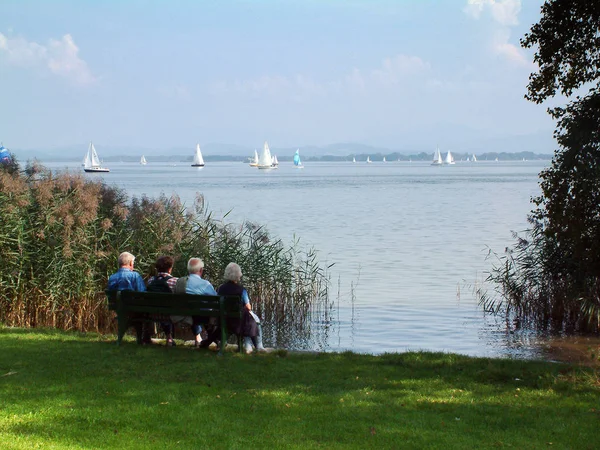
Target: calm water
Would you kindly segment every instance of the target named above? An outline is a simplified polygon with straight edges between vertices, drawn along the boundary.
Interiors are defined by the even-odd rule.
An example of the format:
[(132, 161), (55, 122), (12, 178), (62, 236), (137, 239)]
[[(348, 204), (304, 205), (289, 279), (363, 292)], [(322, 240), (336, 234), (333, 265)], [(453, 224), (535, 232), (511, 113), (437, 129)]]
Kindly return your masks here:
[[(190, 206), (197, 192), (204, 194), (210, 210), (219, 217), (228, 213), (227, 222), (248, 220), (267, 225), (270, 231), (290, 244), (296, 235), (306, 247), (313, 246), (319, 250), (323, 262), (336, 264), (331, 270), (332, 295), (339, 306), (339, 318), (327, 329), (325, 340), (309, 345), (321, 349), (376, 353), (417, 349), (454, 352), (482, 356), (535, 356), (535, 339), (503, 333), (501, 324), (483, 316), (474, 297), (472, 286), (482, 283), (491, 264), (486, 258), (489, 248), (500, 253), (512, 242), (511, 232), (526, 229), (526, 215), (531, 210), (530, 198), (539, 193), (538, 174), (548, 161), (458, 163), (453, 166), (433, 167), (426, 163), (308, 163), (301, 171), (283, 162), (278, 170), (263, 172), (241, 163), (211, 163), (201, 170), (180, 162), (175, 166), (150, 162), (147, 166), (131, 163), (110, 163), (111, 174), (86, 174), (87, 177), (102, 177), (109, 183), (125, 188), (130, 195), (176, 194)], [(79, 162), (47, 165), (79, 172)]]

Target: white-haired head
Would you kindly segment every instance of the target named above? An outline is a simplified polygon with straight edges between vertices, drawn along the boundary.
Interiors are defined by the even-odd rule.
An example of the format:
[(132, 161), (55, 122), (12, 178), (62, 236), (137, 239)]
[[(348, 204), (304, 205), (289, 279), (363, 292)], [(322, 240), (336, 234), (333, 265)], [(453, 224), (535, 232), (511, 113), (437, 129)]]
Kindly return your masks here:
[(204, 267), (204, 262), (199, 258), (194, 257), (189, 260), (187, 265), (188, 273), (191, 274), (201, 273)]
[(119, 255), (118, 259), (118, 263), (120, 267), (124, 267), (132, 265), (134, 263), (135, 257), (134, 255), (128, 252), (123, 252)]
[(236, 283), (240, 282), (242, 277), (242, 273), (241, 269), (239, 265), (231, 261), (226, 267), (224, 273), (224, 280), (231, 281)]

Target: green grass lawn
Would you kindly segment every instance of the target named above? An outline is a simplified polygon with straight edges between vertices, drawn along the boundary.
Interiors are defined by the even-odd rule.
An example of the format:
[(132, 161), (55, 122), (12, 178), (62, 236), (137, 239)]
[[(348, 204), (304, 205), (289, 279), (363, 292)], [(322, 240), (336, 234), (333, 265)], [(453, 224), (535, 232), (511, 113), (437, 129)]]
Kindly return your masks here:
[(139, 347), (130, 341), (117, 348), (113, 337), (46, 330), (28, 330), (0, 327), (0, 448), (89, 448), (223, 449), (278, 448), (597, 448), (600, 425), (600, 390), (597, 372), (568, 365), (503, 359), (485, 359), (438, 353), (410, 353), (375, 356), (351, 354), (275, 354), (246, 356), (232, 353), (220, 357), (213, 351), (157, 346)]

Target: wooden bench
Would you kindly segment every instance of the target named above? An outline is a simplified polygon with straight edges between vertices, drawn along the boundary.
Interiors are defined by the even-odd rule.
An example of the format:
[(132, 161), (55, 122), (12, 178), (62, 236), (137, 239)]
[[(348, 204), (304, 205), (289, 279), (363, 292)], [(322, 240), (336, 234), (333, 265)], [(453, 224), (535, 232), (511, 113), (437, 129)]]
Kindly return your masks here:
[[(179, 294), (127, 291), (106, 291), (109, 310), (116, 310), (118, 325), (118, 335), (117, 344), (120, 345), (123, 337), (128, 328), (142, 322), (150, 322), (171, 321), (170, 315), (183, 316), (199, 316), (203, 318), (218, 317), (221, 332), (220, 355), (224, 352), (227, 339), (229, 335), (227, 325), (228, 319), (242, 319), (241, 297), (237, 296), (224, 296)], [(239, 351), (242, 351), (241, 336), (238, 336)], [(141, 343), (141, 336), (138, 332), (138, 343)]]

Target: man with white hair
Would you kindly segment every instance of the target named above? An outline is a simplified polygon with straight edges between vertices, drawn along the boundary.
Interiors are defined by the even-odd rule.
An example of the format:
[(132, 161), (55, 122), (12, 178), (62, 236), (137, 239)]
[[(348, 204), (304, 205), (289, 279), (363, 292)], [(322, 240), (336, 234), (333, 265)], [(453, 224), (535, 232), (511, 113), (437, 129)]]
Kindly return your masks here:
[[(204, 263), (201, 258), (193, 257), (188, 261), (187, 268), (189, 273), (188, 277), (180, 278), (176, 285), (175, 291), (179, 293), (182, 288), (182, 286), (185, 282), (185, 294), (208, 295), (217, 295), (217, 293), (210, 282), (202, 278), (202, 276), (204, 269)], [(199, 348), (202, 342), (201, 337), (202, 326), (200, 324), (202, 318), (198, 316), (193, 316), (192, 330), (195, 336), (195, 346)]]
[[(146, 287), (141, 275), (133, 270), (135, 258), (130, 252), (124, 252), (119, 255), (118, 260), (119, 267), (118, 271), (109, 277), (108, 282), (107, 290), (120, 291), (126, 290), (135, 291), (146, 291)], [(135, 325), (138, 342), (145, 344), (151, 344), (151, 334), (147, 322), (136, 321)], [(144, 315), (134, 314), (130, 318), (143, 319)]]
[(107, 289), (119, 291), (123, 290), (140, 291), (146, 291), (146, 287), (141, 275), (133, 270), (135, 258), (130, 252), (124, 252), (119, 255), (118, 260), (119, 267), (118, 271), (109, 277)]

